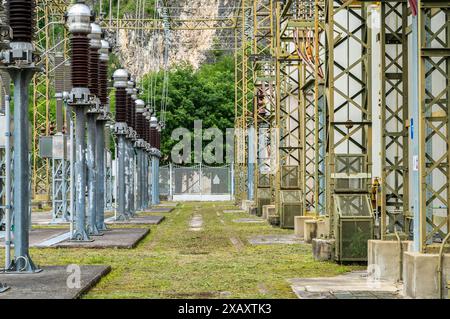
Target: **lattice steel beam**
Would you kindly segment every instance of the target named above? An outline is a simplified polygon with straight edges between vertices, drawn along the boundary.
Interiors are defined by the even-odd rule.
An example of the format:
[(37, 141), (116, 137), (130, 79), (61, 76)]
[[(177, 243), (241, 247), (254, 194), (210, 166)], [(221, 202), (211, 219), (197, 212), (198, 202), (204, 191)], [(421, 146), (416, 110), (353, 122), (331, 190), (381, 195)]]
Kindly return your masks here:
[[(39, 139), (41, 135), (50, 135), (50, 124), (53, 119), (53, 115), (50, 110), (55, 109), (55, 100), (54, 79), (56, 66), (55, 63), (55, 54), (58, 50), (64, 52), (66, 57), (68, 56), (67, 34), (64, 27), (61, 23), (63, 19), (70, 1), (58, 0), (38, 0), (36, 13), (37, 17), (37, 23), (35, 44), (36, 48), (41, 54), (41, 64), (44, 69), (44, 72), (36, 74), (33, 81), (33, 119), (32, 172), (32, 191), (35, 199), (48, 200), (50, 193), (50, 179), (51, 173), (49, 160), (40, 158)], [(54, 37), (57, 31), (62, 31), (63, 37), (59, 38)]]
[(385, 239), (388, 233), (394, 234), (394, 226), (399, 232), (408, 233), (409, 229), (408, 217), (409, 211), (409, 149), (408, 145), (409, 133), (407, 124), (409, 120), (408, 107), (408, 41), (407, 32), (408, 22), (407, 18), (409, 10), (407, 0), (402, 1), (388, 2), (381, 2), (381, 27), (380, 34), (381, 58), (381, 87), (380, 91), (381, 97), (381, 126), (382, 130), (381, 147), (381, 214), (380, 223), (381, 239)]
[(420, 221), (414, 221), (420, 223), (420, 251), (425, 252), (430, 252), (449, 234), (450, 224), (450, 209), (449, 205), (450, 191), (450, 129), (449, 125), (450, 95), (450, 2), (419, 1), (419, 18), (419, 89), (419, 103), (420, 108), (419, 119), (419, 154), (420, 194), (419, 200), (420, 206)]
[(325, 85), (328, 116), (328, 143), (327, 172), (327, 210), (330, 216), (330, 235), (334, 237), (334, 226), (336, 221), (334, 200), (337, 177), (336, 173), (342, 173), (337, 170), (336, 163), (336, 156), (348, 154), (365, 157), (365, 162), (363, 170), (367, 175), (361, 179), (364, 187), (364, 192), (368, 193), (371, 181), (368, 175), (371, 171), (371, 74), (370, 45), (371, 41), (368, 25), (367, 3), (351, 1), (335, 0), (326, 0), (326, 22), (327, 66)]
[[(299, 55), (299, 42), (297, 41), (299, 29), (298, 18), (300, 12), (298, 4), (289, 2), (284, 5), (280, 2), (277, 2), (275, 15), (276, 17), (276, 125), (279, 141), (277, 159), (277, 168), (275, 180), (275, 204), (277, 213), (282, 214), (283, 196), (287, 199), (287, 192), (282, 194), (282, 191), (290, 190), (295, 192), (294, 197), (301, 201), (301, 186), (302, 182), (301, 169), (303, 163), (301, 155), (303, 146), (303, 138), (300, 124), (302, 117), (300, 103), (301, 98), (302, 70), (301, 59)], [(284, 225), (283, 215), (281, 215), (281, 224)], [(298, 214), (302, 214), (301, 208)]]
[[(274, 202), (274, 192), (272, 175), (274, 166), (271, 160), (272, 148), (273, 144), (272, 137), (272, 130), (274, 126), (275, 104), (275, 62), (273, 57), (274, 51), (273, 47), (274, 39), (274, 0), (253, 0), (253, 45), (251, 58), (253, 66), (254, 94), (253, 123), (255, 131), (254, 142), (257, 148), (256, 152), (255, 175), (254, 173), (255, 186), (254, 199), (259, 210), (261, 210), (263, 204), (269, 204)], [(258, 214), (263, 213), (258, 210)]]

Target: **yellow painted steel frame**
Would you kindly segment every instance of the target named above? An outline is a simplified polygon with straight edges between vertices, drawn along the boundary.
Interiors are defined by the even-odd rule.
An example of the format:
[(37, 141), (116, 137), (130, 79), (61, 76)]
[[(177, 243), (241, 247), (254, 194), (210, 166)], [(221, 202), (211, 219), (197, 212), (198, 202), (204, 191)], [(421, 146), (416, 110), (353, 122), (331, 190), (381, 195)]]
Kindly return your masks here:
[(419, 105), (420, 109), (419, 118), (419, 161), (420, 195), (419, 199), (420, 211), (420, 252), (433, 252), (450, 231), (450, 209), (449, 205), (450, 191), (450, 120), (449, 116), (450, 104), (450, 2), (419, 1), (419, 86)]
[[(328, 58), (325, 86), (326, 101), (328, 110), (328, 136), (327, 169), (327, 211), (330, 216), (330, 236), (334, 237), (334, 228), (336, 221), (334, 202), (336, 179), (333, 175), (336, 173), (335, 160), (337, 154), (363, 154), (366, 158), (365, 173), (371, 173), (371, 146), (372, 142), (371, 121), (371, 64), (370, 47), (371, 41), (367, 23), (368, 18), (367, 9), (368, 3), (357, 3), (353, 1), (333, 0), (326, 0), (326, 35)], [(370, 184), (370, 178), (366, 178), (365, 187), (368, 195)]]
[[(381, 3), (381, 25), (380, 36), (381, 58), (381, 126), (383, 131), (381, 141), (381, 210), (380, 227), (381, 239), (385, 239), (389, 232), (392, 236), (395, 231), (393, 227), (404, 233), (409, 233), (407, 216), (409, 209), (409, 132), (407, 123), (409, 119), (408, 108), (408, 45), (407, 32), (408, 22), (407, 18), (408, 12), (407, 0)], [(395, 218), (394, 216), (400, 217), (395, 226), (392, 220), (390, 230), (387, 224), (388, 218)]]
[[(249, 58), (251, 54), (252, 46), (251, 38), (252, 34), (252, 5), (251, 0), (243, 0), (240, 4), (239, 18), (240, 22), (239, 26), (235, 30), (235, 76), (236, 78), (235, 107), (235, 199), (236, 203), (238, 204), (247, 199), (248, 194), (247, 183), (248, 165), (247, 167), (248, 153), (248, 149), (247, 136), (249, 124), (253, 116), (252, 110), (253, 96), (252, 85), (253, 87), (253, 76), (251, 64)], [(238, 44), (238, 38), (240, 38), (240, 47)]]
[[(278, 132), (279, 141), (276, 168), (275, 191), (275, 202), (277, 214), (280, 214), (282, 205), (281, 192), (284, 189), (297, 190), (301, 192), (302, 179), (301, 174), (301, 168), (303, 164), (301, 154), (303, 146), (303, 139), (300, 123), (302, 118), (301, 111), (301, 97), (302, 69), (301, 60), (298, 51), (298, 43), (294, 40), (297, 27), (295, 19), (298, 17), (298, 7), (292, 5), (291, 1), (287, 2), (284, 7), (279, 0), (276, 5), (276, 43), (276, 128)], [(292, 174), (291, 168), (295, 170), (297, 175), (295, 183), (290, 185), (283, 185), (283, 181), (288, 174)]]
[(256, 154), (254, 181), (254, 200), (258, 204), (259, 190), (266, 189), (270, 194), (272, 203), (274, 199), (272, 171), (270, 156), (271, 140), (271, 133), (274, 125), (275, 105), (274, 95), (275, 89), (275, 65), (273, 56), (274, 30), (273, 14), (274, 4), (274, 0), (253, 0), (253, 47), (252, 52), (254, 91), (253, 124), (255, 130), (254, 139), (254, 143), (257, 147)]

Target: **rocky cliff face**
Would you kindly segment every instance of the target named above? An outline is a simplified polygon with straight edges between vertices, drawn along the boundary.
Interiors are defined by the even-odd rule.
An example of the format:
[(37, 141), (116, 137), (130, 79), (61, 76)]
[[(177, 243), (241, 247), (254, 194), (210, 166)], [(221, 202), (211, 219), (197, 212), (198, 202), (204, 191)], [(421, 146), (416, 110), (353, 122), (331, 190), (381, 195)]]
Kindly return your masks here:
[[(110, 35), (117, 40), (116, 53), (124, 67), (128, 69), (139, 78), (148, 72), (160, 69), (163, 64), (165, 43), (163, 32), (159, 31), (128, 31), (122, 30), (117, 34)], [(168, 59), (169, 65), (186, 62), (192, 65), (196, 68), (207, 59), (208, 55), (214, 44), (219, 42), (221, 49), (225, 46), (230, 47), (234, 41), (232, 37), (233, 33), (229, 31), (203, 30), (180, 30), (170, 32), (170, 39)], [(232, 16), (237, 1), (229, 0), (169, 0), (167, 5), (170, 9), (169, 14), (170, 18), (174, 20), (184, 19), (213, 19)], [(133, 18), (132, 14), (127, 17)]]

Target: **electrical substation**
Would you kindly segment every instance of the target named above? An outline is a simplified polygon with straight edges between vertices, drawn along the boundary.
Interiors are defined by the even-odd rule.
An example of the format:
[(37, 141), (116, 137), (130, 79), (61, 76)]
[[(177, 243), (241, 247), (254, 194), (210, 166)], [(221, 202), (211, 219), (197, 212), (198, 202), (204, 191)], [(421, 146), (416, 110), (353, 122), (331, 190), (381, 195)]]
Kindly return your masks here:
[[(0, 299), (91, 298), (258, 298), (343, 299), (450, 299), (450, 1), (415, 0), (383, 1), (329, 0), (134, 0), (5, 0), (0, 3), (0, 235), (1, 246)], [(67, 276), (75, 266), (81, 275), (80, 284), (71, 289)], [(178, 140), (189, 141), (176, 151)], [(219, 155), (228, 159), (213, 162)]]

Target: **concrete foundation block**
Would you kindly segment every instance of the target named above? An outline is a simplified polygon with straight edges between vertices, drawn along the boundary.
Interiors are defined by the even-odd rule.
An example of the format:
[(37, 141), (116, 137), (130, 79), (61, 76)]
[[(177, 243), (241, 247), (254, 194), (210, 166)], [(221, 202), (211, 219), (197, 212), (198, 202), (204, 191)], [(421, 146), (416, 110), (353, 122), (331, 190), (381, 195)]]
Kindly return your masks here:
[(304, 238), (305, 236), (305, 227), (304, 225), (306, 220), (314, 220), (314, 218), (310, 216), (295, 216), (294, 219), (294, 231), (295, 235), (301, 238)]
[(304, 223), (304, 241), (307, 243), (311, 243), (313, 239), (317, 237), (317, 221), (315, 220), (306, 220)]
[(276, 211), (275, 212), (276, 206), (274, 205), (264, 205), (262, 208), (262, 218), (267, 220), (270, 215), (275, 215)]
[(250, 200), (244, 200), (243, 202), (242, 200), (241, 206), (242, 210), (247, 211), (245, 212), (250, 213), (250, 211), (251, 207), (255, 205), (254, 201)]
[(280, 224), (280, 217), (277, 215), (269, 215), (267, 221), (268, 219), (268, 223), (273, 226), (279, 226)]
[(320, 220), (317, 223), (317, 238), (321, 238), (324, 239), (329, 237), (330, 231), (330, 223), (329, 218), (324, 219)]
[[(404, 255), (403, 271), (404, 285), (404, 295), (407, 297), (419, 299), (435, 299), (440, 298), (439, 293), (439, 283), (438, 274), (439, 254), (426, 254), (414, 252), (405, 252)], [(450, 278), (450, 254), (444, 254), (443, 259), (443, 266), (442, 271), (443, 273), (441, 285), (442, 286), (444, 299), (448, 293), (447, 282)]]
[(401, 280), (401, 271), (400, 267), (401, 257), (400, 252), (404, 253), (410, 250), (412, 243), (411, 241), (402, 241), (402, 245), (401, 249), (398, 241), (388, 240), (368, 240), (368, 272), (373, 274), (377, 279), (396, 283)]
[(312, 246), (313, 256), (316, 261), (326, 261), (334, 259), (335, 240), (315, 238), (316, 239), (312, 239)]

